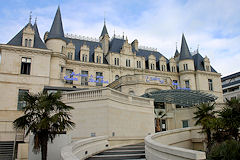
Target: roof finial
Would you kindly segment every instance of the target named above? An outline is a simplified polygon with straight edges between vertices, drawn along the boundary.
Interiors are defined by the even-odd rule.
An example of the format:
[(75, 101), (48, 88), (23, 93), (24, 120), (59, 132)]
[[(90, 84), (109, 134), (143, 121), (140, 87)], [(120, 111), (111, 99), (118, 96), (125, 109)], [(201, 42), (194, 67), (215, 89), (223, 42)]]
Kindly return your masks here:
[(35, 24), (37, 24), (37, 16), (35, 19)]
[(115, 37), (115, 28), (114, 30), (114, 39)]
[(106, 19), (105, 14), (106, 12), (104, 10), (104, 25), (106, 25)]
[(123, 40), (124, 38), (124, 31), (123, 33)]
[(177, 49), (177, 41), (176, 43), (176, 51)]
[(29, 19), (29, 23), (31, 23), (32, 17), (32, 11), (30, 11)]
[(199, 45), (198, 43), (197, 49), (197, 53), (199, 53)]

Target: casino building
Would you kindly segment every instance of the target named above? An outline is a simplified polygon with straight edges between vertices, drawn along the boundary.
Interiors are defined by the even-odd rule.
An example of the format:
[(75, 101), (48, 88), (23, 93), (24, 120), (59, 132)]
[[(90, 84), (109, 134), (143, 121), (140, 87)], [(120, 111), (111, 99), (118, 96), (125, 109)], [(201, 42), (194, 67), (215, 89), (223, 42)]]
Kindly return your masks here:
[[(59, 6), (58, 8), (50, 30), (44, 34), (44, 40), (41, 39), (36, 21), (32, 26), (31, 20), (6, 44), (0, 44), (0, 122), (1, 126), (0, 135), (0, 141), (10, 135), (11, 125), (12, 121), (22, 114), (21, 110), (25, 103), (19, 97), (25, 92), (31, 92), (36, 93), (44, 89), (51, 91), (57, 91), (55, 90), (82, 92), (93, 89), (100, 89), (108, 87), (117, 92), (136, 97), (140, 96), (154, 98), (155, 100), (155, 108), (162, 110), (168, 114), (163, 118), (161, 130), (165, 130), (191, 126), (195, 125), (192, 119), (193, 113), (193, 108), (188, 107), (206, 101), (211, 101), (215, 100), (220, 105), (223, 101), (222, 93), (221, 76), (212, 66), (208, 57), (204, 57), (197, 51), (190, 53), (184, 33), (182, 39), (180, 53), (177, 49), (171, 58), (167, 58), (156, 50), (148, 47), (140, 47), (137, 38), (133, 42), (129, 42), (126, 35), (121, 37), (114, 35), (110, 38), (105, 22), (101, 33), (98, 40), (68, 34), (64, 34), (63, 25)], [(158, 98), (154, 97), (152, 93), (158, 94)]]

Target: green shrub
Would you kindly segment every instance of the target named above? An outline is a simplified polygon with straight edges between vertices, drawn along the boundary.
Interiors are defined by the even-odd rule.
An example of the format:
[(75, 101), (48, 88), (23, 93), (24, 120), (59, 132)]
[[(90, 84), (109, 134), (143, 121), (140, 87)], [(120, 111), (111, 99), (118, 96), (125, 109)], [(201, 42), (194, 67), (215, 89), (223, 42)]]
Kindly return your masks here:
[(235, 140), (227, 140), (220, 144), (215, 144), (213, 145), (211, 150), (209, 154), (207, 159), (210, 160), (240, 160), (240, 142), (239, 142)]

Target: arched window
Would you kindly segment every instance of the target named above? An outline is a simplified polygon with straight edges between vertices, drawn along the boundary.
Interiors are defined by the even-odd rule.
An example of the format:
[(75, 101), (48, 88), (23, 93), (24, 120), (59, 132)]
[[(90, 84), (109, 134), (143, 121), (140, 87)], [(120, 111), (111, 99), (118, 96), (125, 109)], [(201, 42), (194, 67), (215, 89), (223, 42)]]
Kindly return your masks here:
[(134, 91), (130, 90), (132, 91), (129, 91), (129, 95), (135, 95)]
[(25, 47), (29, 46), (28, 45), (28, 39), (25, 39)]
[(116, 75), (115, 78), (115, 80), (118, 80), (119, 79), (119, 75)]
[(32, 40), (30, 38), (28, 42), (28, 47), (31, 47)]

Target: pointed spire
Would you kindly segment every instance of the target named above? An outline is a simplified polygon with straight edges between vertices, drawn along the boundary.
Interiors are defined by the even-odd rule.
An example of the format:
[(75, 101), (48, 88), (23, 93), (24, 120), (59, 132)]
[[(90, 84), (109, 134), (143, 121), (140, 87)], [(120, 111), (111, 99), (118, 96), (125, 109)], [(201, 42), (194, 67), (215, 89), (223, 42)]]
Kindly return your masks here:
[(192, 59), (192, 55), (190, 53), (186, 40), (184, 34), (182, 34), (182, 42), (181, 47), (180, 56), (179, 60), (190, 59)]
[(48, 35), (48, 39), (53, 38), (60, 38), (60, 39), (64, 38), (64, 34), (62, 22), (60, 8), (58, 5), (58, 8), (54, 18), (54, 20), (51, 27), (50, 31)]
[(36, 20), (35, 18), (35, 24), (34, 22), (33, 28), (35, 33), (34, 38), (34, 48), (38, 48), (47, 49), (46, 45), (45, 45), (40, 37), (37, 25)]
[(105, 16), (104, 18), (104, 24), (100, 38), (101, 37), (105, 37), (103, 36), (108, 35), (107, 28), (106, 27)]

